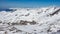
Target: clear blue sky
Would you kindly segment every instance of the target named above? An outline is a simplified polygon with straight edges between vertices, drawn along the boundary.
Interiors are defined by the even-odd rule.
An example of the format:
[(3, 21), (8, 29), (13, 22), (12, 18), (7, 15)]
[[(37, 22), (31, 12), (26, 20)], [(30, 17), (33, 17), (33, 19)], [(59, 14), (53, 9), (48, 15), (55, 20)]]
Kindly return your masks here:
[(40, 7), (51, 6), (55, 5), (56, 6), (60, 6), (60, 0), (0, 0), (0, 8), (31, 8)]

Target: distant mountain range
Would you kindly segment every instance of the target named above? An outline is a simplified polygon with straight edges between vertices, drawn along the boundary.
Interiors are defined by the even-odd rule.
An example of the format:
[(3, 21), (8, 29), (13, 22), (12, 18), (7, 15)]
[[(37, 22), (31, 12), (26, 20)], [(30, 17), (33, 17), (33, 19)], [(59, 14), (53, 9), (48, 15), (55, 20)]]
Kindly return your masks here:
[(8, 11), (6, 12), (11, 11), (15, 11), (15, 10), (7, 8), (0, 8), (0, 11)]

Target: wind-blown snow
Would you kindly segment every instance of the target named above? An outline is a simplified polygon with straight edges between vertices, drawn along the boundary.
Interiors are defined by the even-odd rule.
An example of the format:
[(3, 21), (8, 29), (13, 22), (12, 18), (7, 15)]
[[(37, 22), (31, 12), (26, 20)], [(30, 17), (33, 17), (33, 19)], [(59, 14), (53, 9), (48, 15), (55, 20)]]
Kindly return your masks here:
[[(1, 11), (0, 14), (0, 24), (1, 22), (0, 27), (0, 31), (6, 34), (53, 34), (55, 31), (55, 34), (59, 34), (56, 32), (60, 30), (60, 8), (58, 7), (47, 7), (43, 8), (9, 8), (14, 10), (16, 11), (11, 12)], [(1, 31), (2, 30), (4, 31)]]

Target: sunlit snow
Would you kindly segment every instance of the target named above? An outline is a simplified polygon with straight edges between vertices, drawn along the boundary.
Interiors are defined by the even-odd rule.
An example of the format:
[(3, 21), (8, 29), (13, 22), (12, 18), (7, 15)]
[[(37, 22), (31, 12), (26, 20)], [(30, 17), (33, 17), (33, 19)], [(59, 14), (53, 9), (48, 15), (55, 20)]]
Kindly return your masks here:
[(60, 30), (60, 7), (46, 7), (42, 8), (9, 8), (15, 10), (10, 12), (8, 11), (9, 12), (3, 11), (1, 11), (0, 14), (0, 33), (3, 34), (59, 34)]

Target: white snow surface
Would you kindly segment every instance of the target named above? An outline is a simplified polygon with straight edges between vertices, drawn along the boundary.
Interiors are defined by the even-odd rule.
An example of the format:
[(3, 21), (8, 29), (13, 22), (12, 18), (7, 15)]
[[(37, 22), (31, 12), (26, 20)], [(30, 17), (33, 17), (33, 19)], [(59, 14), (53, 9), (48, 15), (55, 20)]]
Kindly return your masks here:
[[(43, 8), (9, 8), (12, 9), (16, 9), (16, 11), (12, 12), (1, 11), (0, 14), (0, 33), (5, 34), (53, 34), (55, 31), (55, 34), (59, 34), (57, 33), (59, 29), (60, 31), (60, 7), (45, 7)], [(34, 23), (31, 21), (35, 21), (36, 23), (37, 24), (33, 24), (27, 23), (26, 25), (22, 24), (20, 24), (21, 20), (24, 21), (26, 21)], [(11, 23), (16, 23), (14, 25)], [(25, 23), (26, 22), (24, 22), (24, 23)], [(17, 25), (17, 23), (18, 23), (18, 24)]]

